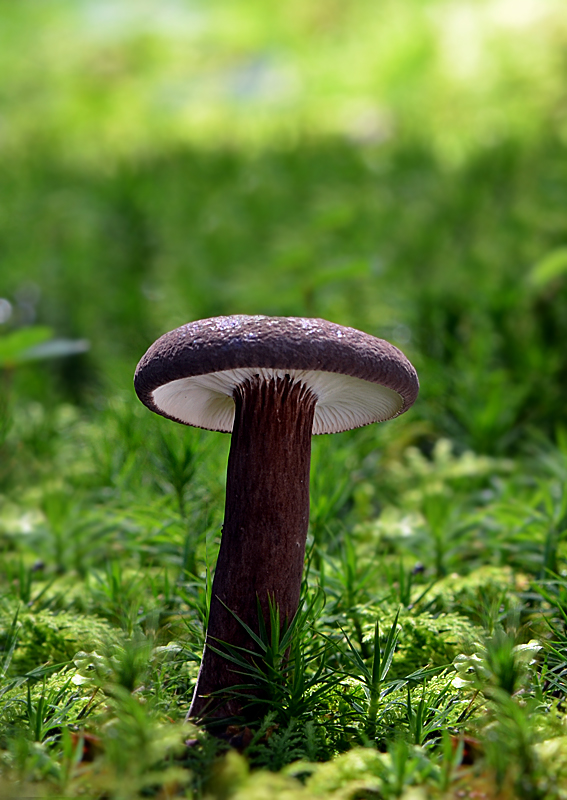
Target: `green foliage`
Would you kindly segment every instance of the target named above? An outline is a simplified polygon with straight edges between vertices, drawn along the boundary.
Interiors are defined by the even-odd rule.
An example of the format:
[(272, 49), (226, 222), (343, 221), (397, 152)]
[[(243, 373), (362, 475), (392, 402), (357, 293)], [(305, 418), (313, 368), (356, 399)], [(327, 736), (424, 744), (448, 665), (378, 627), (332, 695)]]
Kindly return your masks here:
[(360, 678), (363, 685), (367, 701), (365, 731), (370, 740), (375, 739), (377, 732), (377, 715), (385, 680), (391, 667), (395, 649), (399, 635), (398, 626), (398, 612), (391, 626), (383, 647), (381, 643), (379, 621), (376, 622), (375, 627), (370, 666), (367, 666), (359, 654), (346, 633), (344, 635), (353, 661), (353, 665)]
[[(3, 508), (5, 598), (1, 640), (3, 711), (0, 727), (4, 769), (10, 780), (33, 781), (56, 791), (90, 790), (133, 798), (157, 785), (181, 796), (250, 796), (265, 791), (306, 798), (321, 796), (319, 762), (326, 761), (337, 798), (370, 791), (394, 798), (419, 786), (434, 794), (452, 789), (461, 780), (465, 733), (481, 741), (474, 763), (500, 791), (552, 792), (561, 781), (561, 759), (553, 760), (562, 729), (556, 696), (565, 687), (565, 586), (555, 569), (563, 569), (564, 447), (534, 445), (529, 481), (519, 459), (495, 459), (463, 452), (441, 439), (429, 454), (410, 445), (389, 474), (371, 458), (362, 466), (365, 480), (385, 474), (383, 504), (351, 503), (348, 488), (325, 535), (312, 539), (302, 610), (290, 628), (279, 633), (276, 608), (256, 639), (262, 658), (251, 663), (235, 650), (228, 655), (243, 674), (239, 691), (249, 696), (246, 717), (230, 741), (243, 750), (244, 773), (225, 788), (224, 741), (182, 726), (199, 666), (217, 533), (199, 504), (217, 502), (222, 510), (222, 483), (217, 476), (225, 453), (189, 440), (175, 445), (169, 464), (182, 478), (184, 513), (171, 478), (155, 479), (152, 459), (138, 459), (135, 482), (130, 457), (118, 455), (110, 470), (62, 456), (62, 449), (94, 438), (97, 423), (66, 414), (71, 423), (64, 440), (50, 443), (63, 466), (58, 485), (75, 487), (72, 500), (39, 472), (35, 494), (14, 495)], [(138, 418), (118, 405), (116, 415), (102, 410), (107, 435), (126, 453), (128, 441), (139, 442)], [(326, 442), (330, 475), (339, 475), (346, 456), (354, 465), (348, 481), (357, 481), (356, 449), (366, 446), (354, 436), (347, 444)], [(450, 573), (438, 578), (439, 553), (431, 545), (431, 524), (451, 534), (451, 515), (466, 516), (460, 535), (441, 539)], [(435, 522), (426, 498), (441, 496), (449, 515)], [(339, 776), (349, 754), (363, 753), (361, 771)], [(119, 741), (144, 754), (144, 762), (126, 763)], [(187, 572), (184, 545), (193, 528), (191, 570)], [(522, 572), (498, 564), (511, 551)], [(151, 444), (160, 453), (161, 430), (150, 428)], [(492, 547), (492, 554), (474, 545), (475, 539)], [(14, 434), (26, 441), (19, 419)], [(87, 746), (95, 761), (84, 761)]]
[(47, 327), (33, 326), (31, 327), (18, 329), (5, 336), (0, 339), (0, 367), (4, 369), (10, 369), (27, 360), (26, 353), (43, 343), (51, 337), (51, 330)]
[(265, 620), (258, 602), (258, 634), (239, 619), (257, 650), (257, 655), (252, 651), (236, 648), (225, 642), (219, 642), (212, 648), (218, 653), (222, 654), (235, 665), (238, 672), (242, 677), (242, 682), (234, 686), (232, 690), (249, 701), (244, 707), (244, 716), (254, 721), (273, 711), (272, 721), (291, 730), (292, 723), (306, 724), (321, 709), (320, 700), (340, 681), (339, 677), (331, 674), (327, 668), (327, 656), (324, 648), (314, 649), (309, 643), (309, 630), (315, 618), (321, 613), (321, 596), (316, 593), (310, 603), (298, 612), (289, 624), (280, 624), (279, 609), (270, 602), (269, 609), (269, 619)]
[(36, 611), (21, 605), (15, 614), (13, 604), (3, 606), (0, 615), (0, 646), (3, 653), (10, 653), (9, 669), (5, 670), (7, 674), (15, 675), (22, 674), (48, 663), (69, 662), (78, 650), (94, 649), (112, 636), (112, 629), (101, 620), (63, 611), (55, 613), (46, 610)]
[[(564, 59), (566, 29), (562, 3), (428, 0), (258, 3), (254, 0), (127, 3), (0, 0), (1, 135), (0, 293), (0, 795), (215, 800), (487, 797), (561, 800), (567, 793), (567, 740), (564, 721), (567, 684), (567, 250)], [(391, 423), (313, 441), (310, 530), (301, 608), (292, 623), (281, 630), (275, 606), (252, 634), (256, 656), (217, 644), (241, 674), (246, 713), (228, 730), (207, 731), (184, 722), (199, 668), (222, 522), (228, 436), (183, 428), (149, 414), (132, 394), (135, 363), (157, 335), (191, 319), (235, 312), (321, 316), (382, 336), (402, 348), (417, 366), (423, 388), (412, 412)]]

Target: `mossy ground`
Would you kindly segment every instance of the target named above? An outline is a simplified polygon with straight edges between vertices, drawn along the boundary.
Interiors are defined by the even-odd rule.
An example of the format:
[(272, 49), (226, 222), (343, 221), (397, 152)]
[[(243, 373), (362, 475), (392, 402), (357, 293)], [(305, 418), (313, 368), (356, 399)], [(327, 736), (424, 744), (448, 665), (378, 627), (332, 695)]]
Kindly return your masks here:
[[(557, 800), (567, 797), (567, 543), (567, 213), (564, 8), (551, 0), (513, 5), (487, 0), (466, 6), (446, 0), (338, 3), (309, 0), (270, 6), (250, 0), (202, 3), (147, 2), (145, 15), (128, 3), (17, 3), (0, 1), (3, 75), (0, 194), (0, 797), (252, 799), (256, 798), (515, 798)], [(285, 651), (267, 648), (263, 666), (242, 676), (257, 688), (244, 717), (221, 737), (185, 721), (202, 653), (208, 589), (220, 538), (229, 436), (187, 429), (150, 414), (133, 396), (132, 377), (138, 359), (158, 335), (191, 319), (231, 313), (320, 316), (384, 337), (403, 349), (419, 371), (422, 392), (413, 410), (391, 423), (313, 440), (310, 525), (300, 620)]]

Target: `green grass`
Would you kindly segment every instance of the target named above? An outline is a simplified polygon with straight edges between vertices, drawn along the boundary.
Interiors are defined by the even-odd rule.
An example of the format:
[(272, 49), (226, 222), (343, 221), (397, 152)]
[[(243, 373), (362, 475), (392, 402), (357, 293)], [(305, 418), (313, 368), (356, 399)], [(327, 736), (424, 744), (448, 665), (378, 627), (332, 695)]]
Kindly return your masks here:
[[(567, 687), (567, 214), (567, 178), (563, 89), (564, 15), (551, 1), (537, 20), (528, 2), (510, 23), (504, 4), (479, 3), (477, 10), (439, 2), (374, 3), (289, 3), (274, 10), (252, 1), (169, 6), (150, 29), (118, 2), (121, 30), (86, 25), (90, 5), (0, 3), (5, 24), (2, 152), (0, 234), (0, 768), (0, 796), (219, 800), (488, 797), (561, 800), (567, 793), (565, 702)], [(194, 318), (233, 313), (320, 316), (387, 338), (402, 349), (417, 367), (422, 387), (417, 405), (399, 420), (313, 441), (310, 528), (300, 615), (279, 639), (259, 627), (257, 646), (265, 657), (253, 666), (232, 651), (248, 701), (243, 720), (221, 738), (184, 722), (199, 667), (223, 512), (228, 436), (185, 428), (151, 414), (136, 400), (131, 383), (137, 360), (159, 334)], [(182, 86), (200, 90), (155, 116), (155, 102)], [(442, 60), (468, 46), (460, 71)], [(227, 82), (254, 95), (237, 101), (223, 86)], [(166, 21), (176, 8), (188, 29)], [(18, 54), (35, 52), (35, 70)]]

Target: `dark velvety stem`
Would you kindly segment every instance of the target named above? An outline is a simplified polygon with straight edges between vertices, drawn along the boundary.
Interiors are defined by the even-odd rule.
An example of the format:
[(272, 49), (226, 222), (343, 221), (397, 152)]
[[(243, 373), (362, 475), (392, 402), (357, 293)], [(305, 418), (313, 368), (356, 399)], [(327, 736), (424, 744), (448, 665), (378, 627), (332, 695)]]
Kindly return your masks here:
[(257, 596), (260, 600), (265, 620), (269, 621), (268, 596), (279, 606), (281, 621), (291, 620), (298, 607), (309, 515), (309, 473), (312, 429), (316, 397), (300, 383), (295, 383), (288, 377), (267, 380), (257, 377), (237, 387), (234, 393), (235, 418), (228, 464), (225, 514), (221, 545), (212, 588), (212, 596), (206, 644), (196, 689), (189, 715), (223, 717), (240, 713), (240, 702), (235, 698), (219, 701), (205, 696), (243, 682), (242, 676), (234, 672), (235, 666), (207, 646), (218, 640), (255, 650), (243, 628), (222, 603), (233, 611), (254, 630), (258, 630)]

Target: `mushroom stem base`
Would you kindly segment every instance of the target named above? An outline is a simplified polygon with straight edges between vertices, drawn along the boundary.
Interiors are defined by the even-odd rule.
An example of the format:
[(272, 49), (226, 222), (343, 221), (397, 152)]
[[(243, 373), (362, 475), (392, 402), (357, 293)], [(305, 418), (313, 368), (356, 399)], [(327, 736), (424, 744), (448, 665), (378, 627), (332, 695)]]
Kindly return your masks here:
[(237, 670), (237, 666), (211, 649), (210, 645), (222, 649), (219, 641), (250, 650), (258, 650), (235, 615), (253, 630), (258, 632), (258, 599), (265, 621), (269, 621), (269, 598), (278, 606), (281, 624), (292, 619), (298, 609), (309, 515), (309, 473), (312, 430), (316, 396), (302, 384), (287, 377), (267, 380), (256, 377), (238, 386), (234, 392), (235, 418), (228, 464), (225, 515), (221, 545), (214, 577), (208, 627), (203, 658), (189, 717), (227, 717), (238, 715), (242, 709), (242, 701), (236, 696), (210, 695), (247, 681)]

